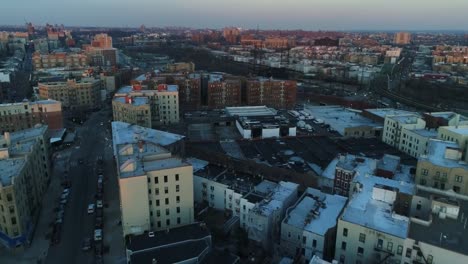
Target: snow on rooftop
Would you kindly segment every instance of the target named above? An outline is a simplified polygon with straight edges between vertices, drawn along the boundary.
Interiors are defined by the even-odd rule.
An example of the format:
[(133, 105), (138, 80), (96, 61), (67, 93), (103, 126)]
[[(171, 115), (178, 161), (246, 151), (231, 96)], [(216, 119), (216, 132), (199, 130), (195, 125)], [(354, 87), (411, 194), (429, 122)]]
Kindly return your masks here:
[(333, 160), (329, 164), (323, 172), (321, 176), (329, 179), (334, 180), (335, 176), (335, 171), (337, 167), (351, 171), (355, 171), (357, 175), (358, 174), (373, 174), (376, 167), (377, 161), (373, 159), (365, 157), (359, 157), (354, 155), (348, 154), (340, 154)]
[(442, 127), (445, 129), (451, 132), (462, 135), (468, 135), (468, 126), (464, 125), (462, 126), (450, 126)]
[(410, 134), (411, 132), (420, 136), (431, 138), (435, 138), (439, 135), (438, 134), (437, 130), (419, 129), (415, 129), (413, 130), (409, 130)]
[(339, 215), (342, 211), (348, 198), (342, 196), (326, 194), (316, 189), (308, 188), (302, 197), (295, 206), (290, 208), (288, 215), (285, 220), (285, 223), (297, 227), (297, 228), (323, 236), (331, 228), (336, 226)]
[(207, 166), (208, 166), (209, 162), (207, 161), (191, 157), (193, 158), (187, 158), (186, 162), (192, 165), (194, 173), (200, 170), (201, 170)]
[(366, 111), (378, 116), (382, 118), (385, 118), (386, 116), (401, 115), (416, 114), (416, 112), (406, 111), (407, 110), (402, 110), (391, 108), (379, 108), (375, 109), (366, 109)]
[(304, 111), (305, 111), (319, 119), (322, 119), (326, 123), (332, 128), (342, 135), (345, 135), (345, 128), (358, 127), (365, 127), (363, 126), (379, 128), (383, 126), (361, 115), (361, 111), (342, 107), (343, 106), (313, 106), (307, 105)]
[(382, 186), (398, 189), (400, 193), (411, 195), (415, 194), (415, 188), (414, 184), (407, 183), (371, 175), (357, 175), (353, 180), (353, 185), (356, 185), (356, 191), (351, 195), (349, 203), (342, 216), (342, 220), (366, 227), (381, 232), (402, 238), (406, 238), (408, 233), (409, 221), (407, 217), (395, 214), (393, 211), (393, 204), (373, 198), (373, 187), (382, 188)]
[(276, 210), (280, 210), (284, 208), (284, 204), (295, 192), (296, 194), (299, 185), (295, 183), (289, 182), (285, 182), (281, 181), (272, 192), (270, 197), (257, 204), (254, 208), (255, 211), (262, 215), (268, 216)]
[(419, 116), (414, 114), (405, 114), (403, 115), (398, 115), (388, 116), (388, 118), (393, 120), (399, 123), (406, 124), (415, 124), (418, 122)]
[[(450, 141), (446, 141), (431, 139), (428, 144), (427, 151), (427, 155), (421, 155), (419, 160), (427, 161), (438, 166), (446, 167), (451, 168), (455, 168), (460, 167), (468, 169), (468, 164), (460, 160), (460, 158), (454, 158), (456, 157), (450, 158), (446, 157), (446, 150), (453, 150), (459, 152), (460, 150), (458, 144)], [(459, 153), (460, 157), (461, 157), (461, 153)]]
[(226, 113), (230, 116), (238, 116), (242, 117), (249, 116), (273, 116), (277, 114), (276, 110), (272, 108), (268, 108), (267, 106), (245, 106), (241, 107), (226, 107), (225, 109)]

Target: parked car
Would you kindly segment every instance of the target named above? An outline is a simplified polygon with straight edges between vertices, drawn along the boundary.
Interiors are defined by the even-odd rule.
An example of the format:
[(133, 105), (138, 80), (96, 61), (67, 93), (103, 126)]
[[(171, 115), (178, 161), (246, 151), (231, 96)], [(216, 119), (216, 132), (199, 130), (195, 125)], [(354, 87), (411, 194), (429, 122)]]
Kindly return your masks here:
[(103, 203), (102, 200), (97, 200), (96, 203), (96, 207), (98, 208), (102, 208), (103, 207)]
[(94, 234), (94, 241), (101, 241), (102, 239), (102, 229), (95, 229)]
[(91, 249), (91, 239), (88, 237), (87, 237), (83, 239), (82, 245), (82, 249), (83, 251), (87, 251)]
[(92, 204), (90, 204), (88, 205), (88, 209), (87, 210), (88, 214), (93, 214), (94, 213), (95, 205), (93, 202)]

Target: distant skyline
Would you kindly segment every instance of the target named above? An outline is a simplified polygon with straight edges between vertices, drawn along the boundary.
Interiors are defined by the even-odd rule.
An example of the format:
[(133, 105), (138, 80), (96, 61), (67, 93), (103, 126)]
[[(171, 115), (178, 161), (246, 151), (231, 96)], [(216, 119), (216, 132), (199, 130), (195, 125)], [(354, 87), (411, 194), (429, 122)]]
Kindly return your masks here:
[(137, 27), (143, 24), (149, 27), (177, 26), (199, 28), (222, 28), (228, 26), (235, 26), (246, 28), (275, 29), (332, 30), (458, 30), (468, 31), (468, 0), (450, 0), (443, 2), (432, 0), (292, 0), (285, 1), (273, 0), (239, 0), (235, 1), (211, 0), (131, 0), (21, 0), (1, 2), (0, 7), (3, 13), (0, 17), (0, 25), (21, 25), (27, 21), (37, 25), (52, 24), (63, 24), (67, 26), (82, 26)]

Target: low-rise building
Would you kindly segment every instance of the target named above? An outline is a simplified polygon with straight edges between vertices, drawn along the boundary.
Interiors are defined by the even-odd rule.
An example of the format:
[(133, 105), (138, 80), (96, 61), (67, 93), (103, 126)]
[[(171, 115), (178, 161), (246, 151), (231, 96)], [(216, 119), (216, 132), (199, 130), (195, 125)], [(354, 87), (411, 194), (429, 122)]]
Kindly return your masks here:
[(461, 148), (462, 154), (462, 159), (466, 162), (468, 162), (468, 125), (462, 125), (460, 126), (445, 126), (439, 127), (438, 132), (438, 138), (444, 140), (451, 141), (457, 143), (460, 148)]
[(423, 117), (426, 122), (426, 127), (432, 129), (436, 129), (442, 126), (455, 126), (468, 125), (468, 118), (462, 115), (458, 114), (454, 112), (433, 112), (431, 113), (425, 113), (424, 112)]
[(281, 237), (280, 250), (288, 256), (295, 258), (301, 255), (303, 259), (307, 262), (314, 256), (318, 256), (326, 260), (332, 260), (334, 256), (334, 252), (337, 223), (337, 219), (342, 212), (346, 204), (347, 198), (342, 196), (326, 194), (316, 189), (307, 188), (299, 200), (291, 207), (287, 211), (286, 216), (282, 222), (281, 229)]
[(396, 148), (398, 148), (402, 138), (402, 130), (405, 129), (411, 130), (420, 129), (424, 129), (426, 123), (419, 115), (412, 114), (408, 115), (393, 115), (385, 117), (384, 128), (382, 136), (382, 141)]
[(6, 132), (0, 138), (0, 143), (1, 147), (0, 152), (0, 215), (3, 221), (0, 221), (0, 242), (5, 248), (12, 249), (28, 245), (31, 241), (32, 236), (42, 205), (42, 199), (46, 191), (51, 175), (49, 141), (47, 137), (47, 126), (39, 124), (35, 127), (11, 133)]
[(195, 64), (192, 62), (180, 62), (178, 63), (174, 63), (166, 65), (166, 70), (169, 72), (180, 72), (182, 71), (187, 72), (191, 72), (195, 71)]
[(408, 235), (410, 222), (409, 217), (411, 198), (415, 191), (414, 185), (407, 182), (388, 179), (371, 175), (357, 175), (353, 180), (348, 204), (338, 221), (338, 226), (335, 250), (335, 258), (342, 263), (371, 263), (385, 260), (392, 263), (401, 263), (403, 250)]
[(290, 182), (285, 182), (281, 181), (278, 184), (266, 198), (256, 204), (250, 211), (247, 216), (246, 229), (249, 239), (255, 243), (261, 246), (268, 251), (272, 250), (273, 243), (277, 243), (279, 241), (280, 233), (280, 224), (285, 215), (286, 209), (290, 207), (298, 198), (298, 184)]
[(193, 223), (194, 218), (193, 183), (193, 166), (175, 155), (183, 155), (184, 148), (183, 137), (179, 135), (147, 128), (122, 122), (112, 122), (113, 149), (117, 170), (121, 208), (123, 235), (138, 234), (153, 230), (164, 230)]
[(12, 132), (34, 127), (37, 124), (46, 124), (50, 130), (63, 129), (63, 119), (61, 102), (53, 100), (39, 100), (41, 101), (30, 102), (26, 101), (18, 103), (0, 104), (0, 133), (8, 132)]
[(435, 189), (446, 190), (452, 190), (457, 193), (468, 195), (468, 164), (462, 160), (462, 150), (457, 143), (448, 141), (434, 140), (435, 139), (429, 141), (428, 147), (426, 155), (421, 155), (418, 160), (416, 172), (416, 183), (423, 186), (428, 186)]

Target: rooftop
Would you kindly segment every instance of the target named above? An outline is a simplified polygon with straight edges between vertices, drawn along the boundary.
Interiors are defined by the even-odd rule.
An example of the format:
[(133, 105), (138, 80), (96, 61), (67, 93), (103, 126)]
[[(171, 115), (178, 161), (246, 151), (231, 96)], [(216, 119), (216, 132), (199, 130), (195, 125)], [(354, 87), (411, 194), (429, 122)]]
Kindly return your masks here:
[(390, 119), (395, 121), (399, 123), (406, 124), (416, 124), (420, 118), (420, 116), (413, 114), (405, 114), (403, 115), (398, 115), (386, 116)]
[(387, 171), (396, 172), (400, 163), (400, 159), (398, 156), (386, 154), (382, 157), (382, 159), (378, 161), (377, 166), (377, 168), (383, 170)]
[(210, 245), (204, 240), (199, 240), (195, 241), (187, 241), (183, 243), (173, 245), (135, 253), (130, 256), (131, 263), (139, 264), (142, 263), (147, 263), (149, 264), (154, 263), (153, 260), (156, 260), (158, 264), (164, 264), (181, 263), (188, 260), (195, 259), (199, 258), (206, 252), (210, 250)]
[(308, 188), (307, 189), (301, 198), (294, 206), (290, 208), (288, 214), (283, 223), (297, 227), (297, 228), (323, 236), (330, 229), (337, 225), (337, 220), (345, 205), (348, 198), (342, 196), (326, 194), (316, 189)]
[[(457, 115), (457, 113), (453, 112), (433, 112), (431, 113), (426, 113), (426, 114), (431, 116), (436, 117), (442, 118), (448, 121), (456, 117)], [(466, 117), (462, 115), (460, 115), (460, 121), (467, 121), (468, 119), (468, 117)]]
[[(419, 158), (420, 161), (427, 161), (435, 165), (444, 167), (455, 168), (459, 167), (468, 169), (468, 164), (460, 160), (459, 156), (446, 156), (446, 152), (449, 151), (459, 152), (460, 150), (458, 144), (454, 143), (454, 142), (431, 139), (428, 144), (427, 151), (427, 155), (421, 155)], [(461, 158), (461, 153), (459, 153), (459, 154)]]
[(131, 237), (129, 242), (127, 245), (127, 249), (136, 252), (148, 249), (162, 247), (167, 246), (185, 241), (194, 240), (199, 240), (208, 238), (211, 236), (209, 231), (203, 224), (199, 223), (194, 223), (192, 224), (183, 226), (170, 229), (169, 232), (165, 231), (161, 231), (155, 232), (153, 237), (151, 237), (147, 234), (136, 235)]
[[(144, 97), (138, 96), (136, 97), (131, 97), (131, 100), (128, 102), (131, 103), (133, 105), (137, 106), (148, 105), (149, 103), (148, 97)], [(119, 102), (125, 104), (126, 102), (126, 98), (124, 97), (114, 97), (113, 101)]]
[(373, 174), (375, 170), (376, 166), (376, 160), (369, 158), (363, 157), (359, 157), (354, 155), (348, 154), (339, 154), (334, 160), (330, 162), (330, 163), (323, 172), (321, 176), (331, 179), (335, 179), (335, 171), (336, 167), (350, 171), (355, 171), (357, 176), (358, 175)]
[(284, 208), (284, 202), (289, 198), (295, 193), (296, 193), (299, 185), (295, 183), (281, 181), (277, 186), (270, 194), (270, 195), (261, 202), (256, 204), (252, 211), (256, 213), (261, 215), (268, 216), (276, 210)]
[(366, 111), (382, 118), (384, 118), (387, 116), (403, 115), (416, 114), (415, 112), (391, 108), (378, 108), (376, 109), (368, 109), (364, 110)]
[(439, 135), (438, 134), (437, 130), (420, 129), (416, 129), (414, 130), (409, 130), (410, 133), (414, 133), (420, 136), (430, 138), (435, 138)]
[(451, 132), (462, 135), (468, 136), (468, 125), (465, 125), (461, 126), (445, 126), (441, 128), (443, 128)]
[(242, 107), (226, 107), (225, 110), (227, 115), (232, 116), (246, 117), (247, 116), (251, 117), (268, 116), (274, 116), (278, 113), (275, 109), (266, 107), (267, 106), (246, 106)]
[(374, 187), (381, 189), (395, 189), (400, 193), (404, 193), (409, 195), (413, 195), (415, 191), (415, 185), (410, 183), (397, 181), (389, 179), (366, 174), (367, 175), (356, 175), (352, 182), (356, 185), (357, 189), (350, 197), (350, 201), (341, 218), (342, 220), (359, 225), (394, 236), (402, 238), (406, 238), (408, 233), (409, 221), (407, 217), (396, 214), (393, 210), (393, 203), (388, 202), (376, 199), (373, 195)]
[(361, 111), (342, 107), (343, 106), (312, 106), (308, 105), (304, 110), (313, 116), (317, 119), (321, 119), (328, 124), (341, 135), (345, 135), (345, 129), (353, 127), (370, 127), (381, 128), (382, 125), (371, 120), (361, 115)]

